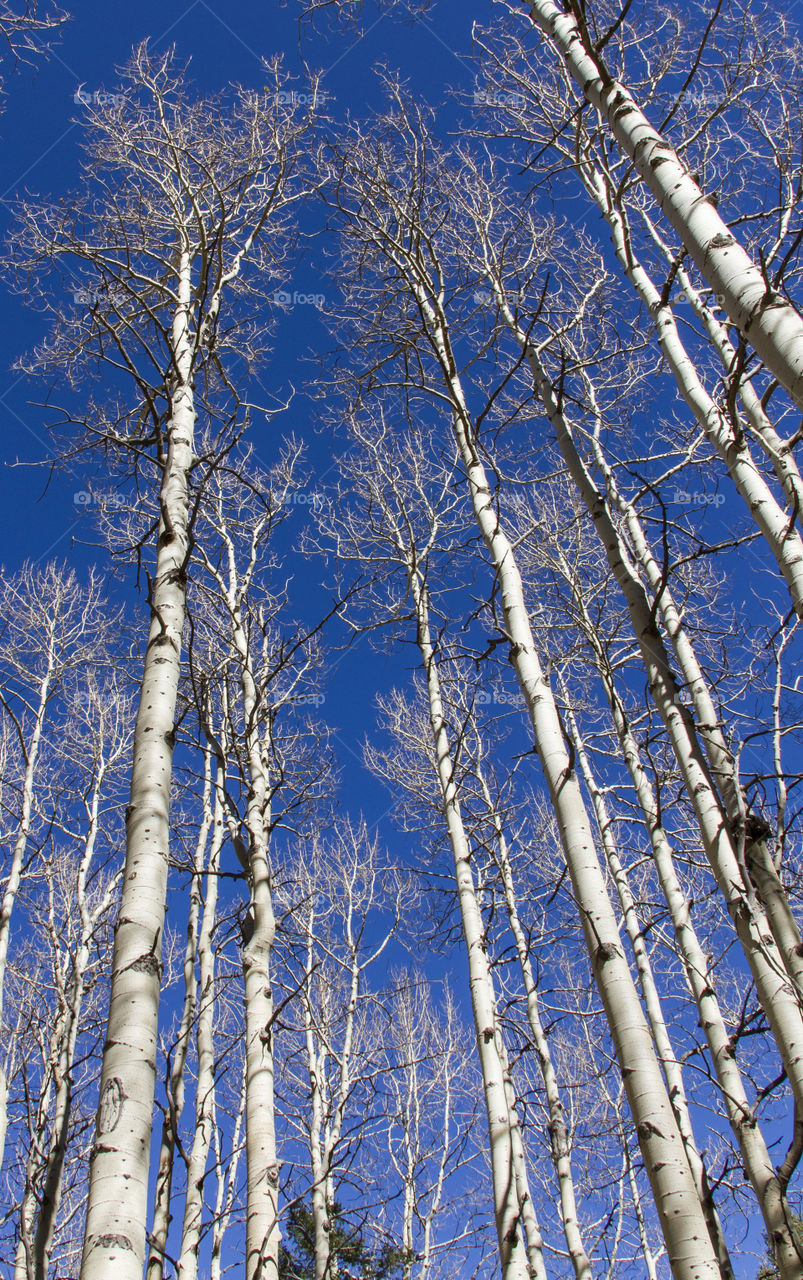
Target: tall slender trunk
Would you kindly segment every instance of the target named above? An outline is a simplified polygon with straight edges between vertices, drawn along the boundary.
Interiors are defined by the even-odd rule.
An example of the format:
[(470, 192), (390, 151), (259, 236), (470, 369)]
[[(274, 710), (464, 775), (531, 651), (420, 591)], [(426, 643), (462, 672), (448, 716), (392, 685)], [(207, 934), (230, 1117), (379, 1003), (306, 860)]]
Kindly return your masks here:
[(607, 122), (618, 145), (628, 157), (714, 292), (721, 295), (730, 320), (753, 346), (764, 363), (799, 407), (803, 409), (803, 320), (791, 304), (767, 285), (762, 271), (737, 242), (713, 203), (702, 191), (671, 145), (652, 127), (625, 86), (611, 78), (598, 53), (591, 50), (573, 15), (559, 9), (553, 0), (528, 0), (531, 17), (561, 58), (581, 91)]
[(192, 341), (188, 319), (192, 290), (190, 254), (185, 246), (180, 247), (177, 287), (178, 302), (172, 326), (173, 381), (163, 460), (155, 573), (151, 589), (151, 621), (135, 728), (130, 796), (126, 825), (126, 863), (115, 940), (107, 1034), (104, 1048), (95, 1139), (91, 1161), (81, 1280), (141, 1280), (145, 1260), (149, 1162), (154, 1098), (162, 936), (166, 903), (169, 836), (169, 810), (175, 714), (186, 606), (186, 561), (188, 546), (188, 480), (194, 460), (194, 400), (192, 384)]
[(558, 675), (568, 732), (593, 806), (609, 870), (618, 895), (626, 930), (630, 940), (651, 1033), (666, 1082), (669, 1097), (706, 1220), (711, 1240), (717, 1254), (723, 1277), (733, 1278), (733, 1269), (705, 1167), (696, 1144), (681, 1066), (671, 1042), (661, 1000), (626, 869), (621, 859), (604, 795), (597, 784), (580, 730), (562, 677)]
[(197, 1000), (195, 966), (198, 943), (198, 927), (201, 908), (201, 885), (212, 818), (211, 749), (207, 747), (204, 754), (204, 777), (201, 820), (196, 837), (183, 966), (184, 994), (182, 1013), (175, 1045), (173, 1061), (167, 1084), (167, 1102), (162, 1129), (160, 1152), (157, 1168), (153, 1218), (150, 1236), (150, 1251), (146, 1271), (146, 1280), (162, 1280), (171, 1214), (171, 1199), (178, 1128), (183, 1111), (185, 1092), (184, 1076)]
[[(417, 620), (417, 641), (423, 663), (428, 692), (430, 721), (435, 749), (444, 816), (453, 855), (460, 913), (469, 966), (469, 985), (478, 1053), (482, 1074), (488, 1124), (495, 1218), (503, 1280), (522, 1280), (529, 1275), (528, 1262), (519, 1228), (520, 1210), (515, 1175), (513, 1142), (503, 1068), (497, 1051), (495, 1002), (483, 922), (479, 911), (470, 860), (470, 849), (463, 823), (443, 709), (439, 675), (430, 631), (427, 592), (414, 571), (411, 582)], [(539, 1276), (545, 1280), (544, 1260), (540, 1259)]]
[(700, 734), (740, 857), (744, 863), (748, 890), (755, 888), (783, 963), (797, 993), (798, 1001), (803, 1008), (803, 951), (799, 929), (792, 913), (788, 898), (768, 852), (763, 824), (746, 814), (734, 757), (725, 739), (708, 685), (668, 583), (652, 552), (635, 510), (621, 495), (597, 437), (593, 442), (595, 459), (605, 479), (607, 490), (624, 518), (636, 559), (653, 593), (673, 647), (683, 679), (692, 698)]
[(232, 1155), (227, 1175), (223, 1177), (219, 1146), (220, 1130), (217, 1126), (213, 1093), (212, 1100), (212, 1132), (218, 1175), (215, 1208), (212, 1231), (212, 1241), (210, 1265), (210, 1280), (222, 1280), (222, 1248), (224, 1239), (229, 1228), (233, 1206), (240, 1158), (243, 1149), (241, 1134), (246, 1108), (247, 1076), (247, 1061), (244, 1065), (243, 1079), (237, 1115), (232, 1138)]
[(327, 1185), (329, 1169), (325, 1149), (324, 1094), (328, 1046), (316, 1039), (312, 1007), (313, 995), (312, 986), (316, 968), (314, 950), (315, 902), (311, 897), (304, 919), (306, 935), (306, 953), (305, 984), (302, 998), (308, 1075), (310, 1092), (309, 1139), (312, 1179), (312, 1208), (314, 1241), (313, 1245), (315, 1280), (323, 1280), (328, 1275), (330, 1260), (330, 1207), (327, 1202)]
[[(36, 770), (47, 711), (55, 676), (55, 638), (51, 629), (45, 672), (39, 684), (37, 704), (29, 742), (24, 748), (25, 767), (22, 785), (22, 803), (18, 828), (14, 844), (8, 876), (0, 905), (0, 1030), (3, 1022), (5, 980), (12, 915), (20, 884), (30, 832)], [(7, 1119), (8, 1086), (3, 1063), (0, 1059), (0, 1170), (3, 1164)]]
[(543, 1240), (529, 1186), (529, 1179), (518, 1112), (516, 1095), (509, 1058), (498, 1021), (495, 1035), (496, 1047), (503, 1074), (510, 1127), (512, 1156), (521, 1223), (530, 1271), (535, 1276), (543, 1266)]
[(484, 467), (472, 437), (471, 421), (448, 337), (448, 325), (439, 298), (414, 276), (409, 282), (423, 316), (452, 405), (454, 433), (465, 472), (474, 516), (497, 578), (511, 658), (528, 708), (536, 747), (550, 795), (596, 981), (615, 1046), (675, 1280), (703, 1280), (721, 1275), (641, 1005), (620, 943), (618, 929), (594, 843), (577, 776), (570, 763), (554, 698), (538, 658), (515, 555), (498, 517)]
[(204, 1209), (203, 1186), (212, 1138), (214, 1091), (214, 1036), (213, 1025), (215, 998), (215, 953), (212, 938), (217, 909), (219, 860), (225, 834), (222, 793), (225, 782), (222, 763), (218, 760), (211, 838), (202, 921), (198, 941), (199, 987), (200, 993), (196, 1028), (197, 1072), (195, 1107), (195, 1131), (187, 1167), (186, 1188), (179, 1258), (177, 1269), (177, 1280), (197, 1280), (198, 1262)]
[(79, 943), (73, 962), (72, 972), (59, 1040), (58, 1057), (54, 1072), (54, 1097), (51, 1144), (45, 1163), (40, 1202), (33, 1242), (34, 1280), (46, 1280), (49, 1268), (61, 1200), (70, 1123), (72, 1115), (73, 1079), (77, 1040), (81, 1026), (87, 974), (98, 924), (109, 908), (120, 878), (117, 874), (110, 880), (100, 900), (90, 909), (87, 899), (87, 884), (99, 832), (99, 802), (106, 771), (101, 766), (94, 783), (89, 816), (90, 824), (78, 873), (76, 898), (81, 920)]
[(636, 1175), (630, 1150), (629, 1138), (619, 1117), (617, 1117), (619, 1137), (624, 1159), (631, 1198), (637, 1223), (641, 1251), (644, 1262), (648, 1280), (658, 1280), (658, 1276), (655, 1257), (648, 1238), (644, 1213)]
[(699, 1022), (705, 1034), (726, 1111), (747, 1174), (757, 1198), (769, 1237), (773, 1242), (782, 1280), (803, 1280), (803, 1266), (791, 1234), (784, 1196), (758, 1120), (748, 1098), (716, 993), (714, 976), (692, 921), (690, 905), (677, 876), (672, 848), (661, 820), (659, 806), (641, 760), (639, 747), (629, 725), (612, 669), (575, 581), (572, 588), (583, 632), (592, 649), (613, 720), (615, 731), (649, 834), (654, 865), (669, 912), (686, 978), (699, 1013)]
[(725, 412), (715, 402), (702, 383), (693, 360), (684, 346), (672, 309), (635, 255), (624, 211), (615, 205), (611, 190), (602, 173), (589, 163), (581, 163), (580, 170), (583, 181), (609, 225), (617, 257), (634, 289), (652, 317), (663, 354), (680, 392), (708, 440), (723, 462), (732, 480), (767, 542), (786, 581), (796, 612), (803, 617), (803, 539), (786, 512), (774, 497), (751, 455), (746, 437), (735, 431)]
[[(514, 324), (526, 352), (539, 391), (570, 474), (592, 518), (614, 575), (624, 595), (656, 707), (665, 725), (692, 804), (695, 809), (706, 854), (729, 910), (756, 983), (757, 993), (768, 1018), (797, 1102), (803, 1106), (803, 1019), (800, 1006), (788, 982), (784, 963), (739, 858), (733, 835), (734, 825), (724, 807), (715, 781), (720, 781), (725, 792), (734, 785), (722, 753), (714, 708), (701, 721), (719, 778), (713, 777), (697, 736), (695, 722), (680, 700), (680, 691), (645, 591), (629, 559), (604, 497), (597, 489), (575, 445), (572, 434), (536, 352)], [(662, 582), (659, 603), (667, 595)]]
[(280, 1233), (278, 1207), (279, 1164), (277, 1156), (274, 1102), (273, 1020), (274, 1008), (270, 966), (276, 926), (272, 897), (268, 842), (270, 798), (260, 730), (259, 702), (250, 664), (248, 642), (237, 613), (233, 636), (239, 655), (249, 777), (246, 823), (249, 839), (248, 858), (251, 895), (250, 909), (253, 932), (242, 951), (245, 997), (246, 1029), (246, 1169), (247, 1173), (246, 1280), (277, 1280)]
[[(780, 437), (750, 377), (741, 377), (738, 386), (738, 394), (749, 426), (768, 457), (790, 505), (793, 518), (799, 526), (803, 525), (803, 477), (792, 453), (790, 443)], [(705, 302), (699, 290), (694, 287), (689, 274), (682, 265), (677, 266), (676, 256), (663, 241), (652, 219), (642, 210), (642, 218), (650, 235), (668, 259), (669, 264), (676, 267), (676, 276), (683, 292), (696, 314), (701, 320), (727, 374), (732, 374), (739, 366), (737, 350), (730, 339), (727, 325), (721, 322)]]
[(571, 1141), (548, 1039), (542, 1023), (537, 987), (530, 960), (528, 943), (519, 915), (511, 861), (504, 828), (479, 761), (473, 766), (494, 829), (496, 840), (496, 858), (500, 873), (510, 928), (513, 935), (527, 1001), (527, 1015), (543, 1081), (549, 1119), (548, 1126), (551, 1153), (559, 1188), (561, 1220), (573, 1269), (577, 1280), (591, 1280), (592, 1268), (580, 1231), (571, 1159)]

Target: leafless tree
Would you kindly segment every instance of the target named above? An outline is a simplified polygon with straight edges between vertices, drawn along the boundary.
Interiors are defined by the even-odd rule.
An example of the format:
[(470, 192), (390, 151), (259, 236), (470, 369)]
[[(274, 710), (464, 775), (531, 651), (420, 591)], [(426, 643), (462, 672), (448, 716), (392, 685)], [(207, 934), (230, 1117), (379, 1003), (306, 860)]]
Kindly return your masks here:
[[(92, 448), (145, 490), (140, 546), (153, 548), (154, 562), (149, 588), (150, 623), (136, 727), (127, 832), (127, 867), (120, 906), (95, 1155), (92, 1162), (83, 1280), (106, 1274), (112, 1266), (138, 1278), (144, 1259), (149, 1148), (152, 1118), (161, 946), (167, 877), (169, 788), (188, 570), (192, 559), (192, 523), (205, 476), (219, 464), (245, 424), (247, 394), (232, 381), (232, 366), (263, 351), (265, 326), (252, 322), (249, 312), (278, 271), (288, 206), (300, 191), (295, 173), (298, 142), (308, 124), (281, 102), (279, 69), (270, 71), (273, 87), (261, 94), (238, 90), (228, 101), (194, 100), (169, 56), (152, 59), (143, 45), (124, 72), (120, 93), (90, 110), (89, 190), (73, 203), (22, 204), (14, 251), (15, 267), (31, 282), (46, 278), (36, 292), (55, 318), (51, 335), (24, 365), (32, 371), (56, 370), (77, 388), (96, 369), (112, 392), (104, 403), (64, 411), (72, 427), (70, 455)], [(45, 293), (55, 280), (89, 292), (90, 304), (71, 314), (60, 291)], [(207, 452), (200, 454), (194, 424), (202, 411), (218, 426)]]

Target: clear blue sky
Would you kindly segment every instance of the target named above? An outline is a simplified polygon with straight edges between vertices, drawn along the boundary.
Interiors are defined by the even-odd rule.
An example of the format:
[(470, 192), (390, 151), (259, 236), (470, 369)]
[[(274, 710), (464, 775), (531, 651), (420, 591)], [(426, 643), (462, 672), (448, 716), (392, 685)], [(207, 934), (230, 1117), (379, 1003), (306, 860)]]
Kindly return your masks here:
[[(361, 35), (344, 26), (299, 24), (300, 5), (294, 0), (282, 5), (251, 0), (141, 0), (129, 5), (101, 0), (63, 0), (71, 15), (47, 60), (6, 75), (5, 113), (0, 117), (0, 201), (4, 238), (12, 219), (11, 201), (22, 193), (64, 195), (79, 184), (83, 109), (79, 96), (114, 90), (117, 68), (144, 37), (154, 50), (175, 46), (179, 61), (190, 60), (190, 76), (199, 93), (214, 92), (233, 80), (258, 88), (263, 85), (262, 60), (279, 52), (304, 89), (304, 64), (323, 72), (327, 112), (335, 118), (366, 115), (382, 101), (374, 69), (381, 62), (399, 70), (439, 111), (445, 131), (456, 123), (455, 107), (448, 104), (450, 90), (471, 94), (474, 72), (468, 60), (473, 20), (491, 21), (495, 16), (490, 0), (439, 0), (427, 17), (383, 16), (366, 4)], [(95, 560), (105, 566), (106, 552), (94, 549), (91, 513), (74, 498), (85, 489), (91, 477), (54, 475), (39, 467), (10, 468), (11, 461), (35, 462), (48, 455), (47, 411), (30, 402), (40, 397), (42, 389), (11, 373), (11, 363), (45, 334), (45, 318), (5, 292), (0, 321), (0, 415), (3, 463), (0, 467), (0, 561), (12, 570), (26, 559), (62, 557), (79, 567)], [(327, 688), (326, 718), (338, 729), (343, 762), (355, 763), (361, 737), (372, 720), (372, 689), (389, 684), (389, 661), (362, 641), (358, 653), (343, 658), (333, 655), (339, 670)], [(312, 306), (303, 305), (280, 317), (265, 384), (278, 395), (303, 387), (314, 371), (307, 357), (332, 345)], [(276, 458), (280, 436), (291, 433), (309, 441), (313, 483), (332, 479), (330, 441), (314, 431), (314, 406), (301, 392), (286, 415), (261, 434), (257, 425), (253, 437), (261, 461), (268, 465)], [(319, 592), (320, 567), (294, 566), (296, 604), (326, 611), (326, 594)], [(314, 253), (297, 263), (288, 286), (306, 296), (331, 287), (315, 272)], [(360, 801), (374, 821), (387, 806), (387, 796), (370, 788)], [(308, 516), (308, 508), (298, 505), (289, 517), (297, 530)], [(395, 681), (403, 677), (405, 654), (393, 663)]]

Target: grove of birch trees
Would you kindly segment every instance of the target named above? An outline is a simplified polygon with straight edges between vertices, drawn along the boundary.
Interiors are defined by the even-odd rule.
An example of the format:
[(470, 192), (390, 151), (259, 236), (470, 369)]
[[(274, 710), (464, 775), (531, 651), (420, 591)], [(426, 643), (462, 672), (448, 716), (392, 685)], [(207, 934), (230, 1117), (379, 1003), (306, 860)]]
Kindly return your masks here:
[[(803, 23), (776, 0), (480, 0), (461, 15), (461, 86), (429, 102), (406, 65), (365, 67), (378, 107), (340, 110), (311, 61), (300, 81), (266, 21), (254, 83), (201, 83), (181, 47), (143, 39), (81, 106), (81, 176), (70, 191), (28, 181), (7, 205), (3, 287), (34, 313), (37, 341), (11, 357), (45, 438), (44, 483), (82, 486), (89, 553), (33, 556), (23, 526), (0, 567), (0, 1279), (25, 1280), (803, 1280), (803, 687)], [(36, 65), (43, 79), (69, 14), (38, 4), (0, 0), (4, 96)], [(439, 6), (292, 0), (300, 38), (362, 39), (373, 20), (428, 25)], [(296, 378), (287, 376), (281, 330), (303, 262), (320, 280)]]

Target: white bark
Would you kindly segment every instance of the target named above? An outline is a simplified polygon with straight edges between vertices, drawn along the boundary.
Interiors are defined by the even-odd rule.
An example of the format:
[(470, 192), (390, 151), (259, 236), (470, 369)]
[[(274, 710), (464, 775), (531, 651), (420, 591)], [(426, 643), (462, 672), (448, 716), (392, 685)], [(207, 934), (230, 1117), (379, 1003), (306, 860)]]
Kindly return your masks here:
[(453, 1110), (457, 1110), (458, 1079), (466, 1056), (460, 1043), (463, 1029), (457, 1022), (448, 991), (442, 1035), (424, 978), (414, 974), (395, 990), (390, 1011), (394, 1053), (388, 1063), (387, 1084), (395, 1106), (388, 1118), (387, 1141), (388, 1155), (402, 1186), (401, 1232), (402, 1264), (401, 1280), (427, 1280), (434, 1260), (435, 1224), (443, 1202), (448, 1172), (455, 1172), (452, 1156), (462, 1137)]
[(64, 1169), (67, 1152), (68, 1130), (72, 1109), (73, 1075), (78, 1034), (81, 1026), (87, 971), (91, 960), (98, 922), (110, 908), (119, 882), (119, 874), (111, 877), (100, 899), (90, 907), (86, 893), (87, 879), (94, 855), (98, 831), (98, 790), (104, 781), (102, 769), (91, 802), (90, 828), (79, 869), (76, 898), (81, 920), (79, 946), (74, 958), (68, 996), (65, 1002), (64, 1015), (59, 1031), (58, 1060), (54, 1075), (54, 1099), (51, 1146), (47, 1159), (34, 1240), (34, 1280), (46, 1280), (49, 1268), (62, 1194)]
[(249, 856), (253, 937), (243, 949), (246, 1019), (246, 1141), (247, 1205), (246, 1280), (277, 1280), (278, 1270), (279, 1224), (277, 1196), (279, 1179), (274, 1114), (274, 1074), (272, 1041), (273, 1001), (270, 972), (270, 959), (275, 933), (266, 832), (264, 821), (268, 798), (261, 762), (255, 777), (251, 758), (251, 793), (249, 797)]
[(577, 777), (571, 768), (553, 695), (538, 658), (513, 550), (497, 516), (485, 470), (472, 439), (470, 421), (439, 298), (414, 277), (409, 281), (443, 373), (452, 408), (454, 431), (465, 471), (474, 515), (498, 580), (511, 657), (529, 710), (537, 750), (554, 809), (597, 985), (606, 1010), (675, 1280), (700, 1280), (720, 1273), (641, 1005), (619, 939), (617, 924), (595, 848)]
[[(747, 422), (758, 442), (767, 454), (792, 510), (792, 516), (799, 525), (803, 524), (803, 479), (789, 443), (780, 437), (749, 377), (742, 376), (738, 385), (738, 396), (742, 404)], [(719, 320), (692, 282), (689, 274), (681, 264), (675, 273), (684, 295), (703, 324), (727, 374), (733, 374), (738, 367), (738, 354), (729, 337), (727, 326)], [(652, 220), (642, 212), (642, 217), (648, 232), (673, 265), (673, 255), (662, 239)]]
[(232, 542), (228, 542), (228, 580), (226, 591), (231, 641), (237, 660), (237, 673), (242, 701), (248, 788), (245, 824), (248, 834), (248, 875), (250, 887), (250, 919), (254, 930), (242, 950), (246, 1017), (246, 1104), (245, 1113), (247, 1196), (246, 1241), (246, 1280), (276, 1280), (278, 1275), (279, 1225), (278, 1198), (279, 1172), (276, 1143), (274, 1100), (273, 1024), (274, 1003), (271, 982), (271, 956), (276, 930), (269, 859), (270, 804), (271, 800), (268, 766), (270, 728), (268, 712), (259, 694), (254, 669), (254, 656), (243, 621), (243, 598), (250, 580), (239, 581)]
[(592, 1280), (592, 1268), (580, 1231), (571, 1158), (571, 1141), (548, 1039), (542, 1023), (537, 987), (530, 960), (528, 942), (520, 919), (512, 868), (504, 827), (491, 795), (487, 780), (478, 760), (474, 768), (495, 832), (497, 844), (496, 852), (510, 928), (513, 935), (527, 1001), (527, 1015), (543, 1081), (549, 1119), (548, 1128), (551, 1152), (559, 1189), (561, 1219), (570, 1259), (577, 1280)]
[(231, 1158), (228, 1170), (224, 1179), (220, 1154), (220, 1131), (216, 1122), (214, 1093), (212, 1097), (212, 1134), (218, 1172), (217, 1191), (213, 1224), (210, 1269), (210, 1280), (222, 1280), (222, 1247), (225, 1236), (229, 1228), (233, 1206), (239, 1163), (243, 1148), (241, 1133), (245, 1115), (247, 1083), (247, 1062), (244, 1069), (239, 1105), (232, 1138)]
[(666, 1082), (669, 1097), (701, 1204), (704, 1211), (712, 1243), (716, 1251), (723, 1276), (733, 1278), (733, 1270), (718, 1213), (711, 1194), (705, 1167), (696, 1144), (681, 1066), (674, 1052), (665, 1019), (661, 1000), (626, 869), (621, 859), (605, 797), (597, 784), (574, 711), (571, 706), (564, 681), (558, 675), (569, 736), (593, 806), (609, 870), (619, 898), (624, 922), (632, 947), (650, 1029)]
[[(453, 853), (458, 899), (469, 968), (469, 986), (479, 1059), (482, 1072), (488, 1125), (495, 1217), (503, 1280), (522, 1280), (530, 1273), (518, 1224), (520, 1209), (516, 1185), (512, 1128), (503, 1070), (497, 1049), (495, 1005), (483, 923), (478, 906), (470, 862), (470, 850), (462, 819), (443, 707), (434, 648), (430, 632), (426, 588), (413, 571), (411, 583), (417, 618), (417, 638), (427, 682), (430, 721), (435, 749), (444, 816)], [(544, 1278), (546, 1274), (541, 1257), (538, 1277)]]
[(140, 1280), (144, 1264), (148, 1193), (148, 1171), (156, 1065), (156, 1042), (169, 843), (169, 807), (175, 708), (185, 614), (185, 562), (187, 553), (188, 477), (194, 459), (193, 444), (195, 416), (192, 383), (192, 343), (188, 326), (192, 287), (189, 247), (178, 245), (177, 305), (172, 324), (173, 384), (160, 498), (161, 512), (151, 606), (151, 623), (135, 729), (130, 798), (126, 827), (126, 864), (115, 943), (107, 1039), (104, 1051), (96, 1134), (91, 1165), (81, 1280)]
[(626, 1169), (630, 1193), (637, 1222), (640, 1246), (646, 1269), (648, 1280), (658, 1280), (656, 1261), (647, 1235), (645, 1217), (641, 1201), (641, 1197), (631, 1155), (628, 1136), (625, 1131), (621, 1120), (618, 1116), (619, 1137)]
[[(363, 1015), (377, 998), (367, 985), (366, 973), (382, 956), (397, 930), (403, 891), (397, 884), (394, 903), (379, 895), (382, 882), (379, 848), (362, 823), (355, 827), (348, 821), (330, 844), (313, 837), (310, 861), (295, 859), (293, 894), (297, 901), (294, 912), (305, 952), (299, 992), (301, 1033), (303, 1037), (303, 1084), (306, 1113), (301, 1123), (310, 1160), (315, 1280), (333, 1280), (339, 1263), (332, 1249), (337, 1173), (342, 1164), (341, 1149), (347, 1117), (351, 1111), (349, 1130), (353, 1130), (360, 1101), (354, 1094), (362, 1080), (373, 1077), (376, 1067), (369, 1057), (370, 1032), (364, 1031)], [(392, 920), (381, 921), (381, 913), (389, 909)]]
[[(796, 612), (803, 617), (803, 537), (775, 498), (752, 457), (745, 436), (737, 436), (724, 411), (717, 406), (701, 381), (694, 362), (683, 344), (672, 307), (662, 300), (661, 294), (636, 256), (623, 210), (615, 204), (610, 188), (602, 173), (585, 161), (578, 167), (585, 186), (593, 197), (611, 229), (615, 252), (624, 271), (653, 320), (662, 351), (680, 392), (707, 438), (724, 463), (731, 478), (766, 540), (787, 583)], [(744, 393), (750, 398), (755, 418), (756, 394), (751, 388)], [(776, 453), (777, 465), (781, 465), (783, 455)], [(784, 478), (787, 488), (789, 483), (787, 466)]]
[[(2, 1026), (6, 969), (12, 916), (20, 884), (30, 830), (34, 792), (34, 783), (47, 710), (55, 674), (55, 636), (52, 627), (49, 632), (45, 671), (39, 683), (38, 696), (29, 742), (23, 746), (25, 765), (22, 787), (22, 801), (18, 828), (12, 852), (12, 857), (0, 907), (0, 1026)], [(7, 1125), (7, 1108), (8, 1088), (3, 1065), (0, 1060), (0, 1169), (3, 1163), (5, 1137)]]
[[(796, 1099), (803, 1103), (803, 1020), (801, 1010), (787, 980), (786, 970), (764, 915), (741, 868), (727, 817), (697, 737), (694, 722), (680, 700), (680, 692), (645, 592), (610, 515), (604, 496), (598, 492), (577, 450), (567, 421), (559, 406), (535, 348), (529, 345), (507, 310), (508, 321), (523, 344), (537, 386), (571, 476), (595, 524), (614, 575), (624, 595), (649, 681), (651, 693), (669, 734), (691, 803), (696, 813), (707, 857), (726, 901), (756, 982), (758, 996), (769, 1020)], [(720, 740), (716, 716), (711, 707), (708, 716), (700, 717), (701, 733), (715, 760), (724, 795), (733, 784), (724, 760), (717, 754)], [(661, 583), (661, 599), (666, 595), (665, 584)]]
[(518, 1116), (516, 1095), (508, 1056), (499, 1024), (497, 1019), (495, 1040), (497, 1053), (503, 1073), (510, 1126), (512, 1156), (518, 1202), (530, 1273), (537, 1276), (543, 1270), (543, 1240), (529, 1186), (529, 1180), (520, 1124)]
[(204, 780), (201, 801), (201, 816), (195, 846), (183, 968), (184, 994), (182, 1013), (174, 1048), (173, 1060), (167, 1084), (167, 1105), (163, 1122), (160, 1153), (157, 1167), (153, 1214), (149, 1242), (150, 1250), (146, 1271), (146, 1280), (162, 1280), (171, 1214), (171, 1200), (176, 1142), (184, 1105), (185, 1089), (185, 1070), (197, 1000), (195, 966), (198, 943), (198, 928), (201, 911), (201, 887), (210, 829), (213, 821), (212, 808), (211, 749), (207, 747), (204, 754)]
[(225, 781), (222, 775), (222, 765), (218, 760), (216, 768), (215, 796), (203, 915), (198, 940), (199, 992), (196, 1032), (197, 1060), (197, 1075), (195, 1105), (195, 1130), (188, 1163), (180, 1250), (176, 1275), (178, 1280), (197, 1280), (204, 1205), (203, 1188), (212, 1137), (215, 1080), (214, 1073), (214, 1039), (213, 1024), (215, 997), (215, 953), (212, 937), (217, 908), (220, 852), (224, 841), (225, 829), (222, 794)]
[(740, 245), (672, 147), (652, 127), (626, 88), (608, 75), (599, 57), (588, 50), (575, 18), (557, 7), (552, 0), (528, 0), (531, 17), (563, 60), (582, 93), (607, 122), (618, 145), (631, 161), (714, 292), (722, 296), (728, 316), (799, 407), (803, 408), (803, 320), (791, 304), (769, 288), (760, 269)]
[(693, 924), (690, 905), (676, 873), (673, 850), (661, 821), (659, 807), (642, 761), (638, 745), (630, 729), (624, 705), (616, 687), (613, 672), (587, 610), (576, 580), (566, 565), (566, 578), (571, 584), (584, 635), (593, 650), (619, 743), (650, 837), (652, 854), (658, 879), (667, 904), (687, 982), (695, 1000), (731, 1128), (737, 1140), (744, 1167), (757, 1198), (768, 1234), (773, 1243), (783, 1280), (802, 1280), (803, 1264), (793, 1243), (786, 1217), (783, 1193), (761, 1127), (751, 1106), (716, 993), (714, 976)]

